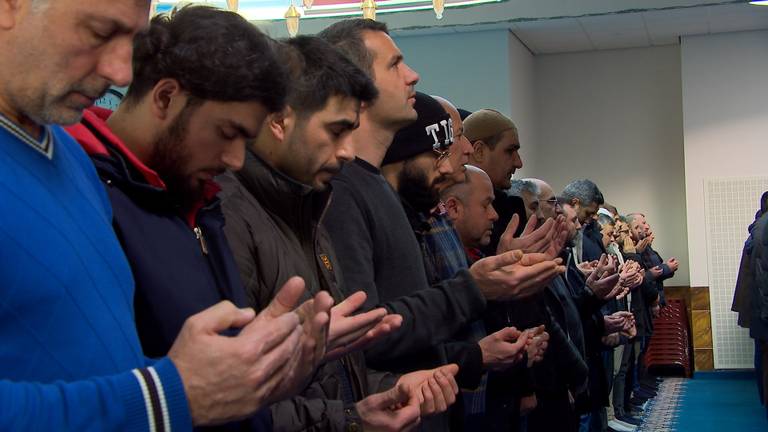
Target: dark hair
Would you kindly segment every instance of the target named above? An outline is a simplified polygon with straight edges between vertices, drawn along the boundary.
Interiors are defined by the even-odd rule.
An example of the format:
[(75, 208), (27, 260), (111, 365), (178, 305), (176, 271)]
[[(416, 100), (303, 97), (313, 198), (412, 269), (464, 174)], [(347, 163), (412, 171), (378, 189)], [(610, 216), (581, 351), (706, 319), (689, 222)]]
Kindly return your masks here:
[(365, 45), (363, 38), (363, 32), (368, 31), (377, 31), (389, 34), (386, 24), (368, 19), (347, 19), (333, 24), (319, 33), (318, 36), (333, 45), (360, 68), (373, 77), (373, 57)]
[(323, 108), (332, 96), (350, 97), (363, 102), (373, 102), (379, 93), (369, 76), (329, 43), (317, 37), (309, 36), (299, 36), (282, 42), (279, 52), (281, 63), (286, 65), (290, 82), (286, 102), (299, 116), (309, 115)]
[(241, 102), (258, 101), (271, 111), (277, 111), (283, 108), (286, 91), (285, 74), (276, 57), (273, 41), (238, 14), (206, 6), (186, 6), (154, 17), (146, 30), (137, 35), (134, 41), (133, 68), (133, 81), (126, 95), (128, 104), (136, 102), (147, 94), (161, 79), (170, 78), (176, 79), (192, 99)]
[(579, 180), (575, 180), (568, 184), (561, 195), (570, 202), (573, 198), (578, 198), (583, 206), (587, 206), (593, 203), (601, 206), (604, 202), (604, 198), (601, 192), (595, 183), (587, 179), (583, 179)]

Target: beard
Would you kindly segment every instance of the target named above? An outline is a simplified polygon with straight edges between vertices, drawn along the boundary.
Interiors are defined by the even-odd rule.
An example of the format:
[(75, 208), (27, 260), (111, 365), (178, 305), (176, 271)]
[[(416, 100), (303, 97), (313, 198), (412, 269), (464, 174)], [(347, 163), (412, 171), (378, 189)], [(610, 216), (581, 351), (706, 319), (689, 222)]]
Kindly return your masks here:
[(187, 134), (189, 121), (193, 108), (186, 106), (167, 129), (158, 134), (153, 145), (153, 151), (149, 158), (147, 166), (154, 170), (161, 178), (165, 184), (169, 193), (175, 204), (179, 205), (185, 210), (190, 208), (203, 197), (203, 184), (192, 182), (185, 170), (189, 160), (189, 156), (184, 144)]
[(398, 175), (398, 192), (403, 199), (417, 211), (420, 213), (429, 213), (439, 202), (439, 196), (437, 192), (429, 183), (425, 173), (411, 166), (410, 161), (406, 161), (402, 169)]

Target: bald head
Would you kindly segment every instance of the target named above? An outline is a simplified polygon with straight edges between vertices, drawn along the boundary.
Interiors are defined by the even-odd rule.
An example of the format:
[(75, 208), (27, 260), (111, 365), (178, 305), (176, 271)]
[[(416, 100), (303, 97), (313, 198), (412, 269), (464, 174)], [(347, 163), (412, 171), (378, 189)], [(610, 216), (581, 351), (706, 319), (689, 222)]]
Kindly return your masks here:
[(448, 216), (452, 221), (465, 247), (478, 247), (486, 245), (490, 242), (490, 237), (494, 222), (498, 219), (498, 215), (495, 211), (492, 204), (494, 198), (493, 185), (489, 177), (482, 169), (468, 165), (465, 172), (465, 181), (451, 186), (441, 193), (441, 197), (448, 211)]

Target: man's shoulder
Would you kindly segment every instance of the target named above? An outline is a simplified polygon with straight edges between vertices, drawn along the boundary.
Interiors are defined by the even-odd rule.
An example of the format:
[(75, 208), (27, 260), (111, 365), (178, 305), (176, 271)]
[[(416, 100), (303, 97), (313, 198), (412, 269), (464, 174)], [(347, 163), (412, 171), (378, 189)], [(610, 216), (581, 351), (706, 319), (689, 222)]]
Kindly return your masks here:
[(506, 191), (498, 189), (494, 189), (494, 195), (495, 195), (493, 203), (494, 206), (500, 205), (507, 208), (518, 209), (516, 208), (524, 209), (524, 202), (522, 198), (518, 196), (513, 195), (509, 195)]
[(235, 174), (230, 171), (217, 177), (215, 182), (222, 188), (218, 195), (221, 208), (224, 215), (226, 224), (237, 223), (246, 223), (250, 225), (260, 225), (269, 215), (266, 210), (259, 201), (240, 181)]
[(751, 232), (753, 239), (753, 244), (757, 247), (763, 250), (763, 253), (765, 253), (765, 249), (768, 248), (768, 213), (765, 213), (758, 219)]

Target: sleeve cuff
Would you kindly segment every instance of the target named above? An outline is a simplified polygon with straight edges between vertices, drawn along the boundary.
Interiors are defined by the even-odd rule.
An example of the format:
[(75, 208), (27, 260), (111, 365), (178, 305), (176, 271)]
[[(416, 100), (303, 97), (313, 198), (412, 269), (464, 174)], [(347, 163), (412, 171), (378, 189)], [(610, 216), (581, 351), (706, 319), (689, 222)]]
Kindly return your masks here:
[(463, 362), (461, 363), (459, 371), (456, 377), (457, 384), (462, 388), (469, 389), (477, 388), (480, 383), (483, 373), (482, 351), (478, 343), (473, 343), (471, 344), (466, 344), (466, 355)]
[(169, 358), (163, 358), (150, 367), (139, 369), (134, 369), (130, 375), (126, 375), (126, 390), (123, 396), (126, 408), (126, 431), (167, 430), (191, 430), (193, 425), (182, 381), (175, 366)]
[(344, 407), (345, 424), (344, 431), (347, 432), (363, 432), (363, 422), (356, 408), (355, 404), (349, 404)]

